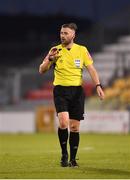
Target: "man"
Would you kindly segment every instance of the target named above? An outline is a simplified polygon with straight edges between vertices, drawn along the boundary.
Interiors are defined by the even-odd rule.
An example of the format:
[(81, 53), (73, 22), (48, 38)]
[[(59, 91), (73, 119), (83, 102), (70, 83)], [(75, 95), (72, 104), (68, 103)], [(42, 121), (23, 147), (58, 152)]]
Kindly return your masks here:
[[(72, 23), (67, 24), (63, 24), (61, 28), (60, 33), (61, 44), (56, 46), (52, 48), (44, 59), (42, 63), (39, 68), (39, 72), (42, 73), (46, 72), (53, 63), (54, 67), (54, 91), (53, 89), (54, 97), (54, 101), (59, 121), (58, 135), (61, 148), (62, 151), (61, 164), (62, 167), (68, 167), (66, 166), (74, 167), (78, 166), (76, 160), (76, 156), (78, 148), (79, 142), (79, 132), (80, 120), (83, 120), (84, 108), (84, 95), (82, 87), (82, 74), (83, 66), (86, 67), (96, 87), (97, 93), (100, 99), (104, 99), (104, 93), (101, 86), (97, 72), (93, 65), (93, 61), (86, 47), (74, 43), (74, 40), (77, 28), (76, 24)], [(68, 126), (70, 130), (69, 142), (70, 148), (70, 160), (68, 164), (68, 160), (67, 141), (68, 139)]]

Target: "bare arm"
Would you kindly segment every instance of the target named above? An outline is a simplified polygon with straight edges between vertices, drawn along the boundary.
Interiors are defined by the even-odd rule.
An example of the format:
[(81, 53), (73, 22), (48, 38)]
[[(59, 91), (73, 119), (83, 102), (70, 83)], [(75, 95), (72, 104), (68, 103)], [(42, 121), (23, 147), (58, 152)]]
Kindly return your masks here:
[(97, 72), (94, 66), (93, 65), (92, 63), (91, 65), (89, 65), (86, 67), (95, 85), (100, 84), (99, 77)]
[(40, 64), (39, 69), (39, 73), (41, 73), (41, 74), (47, 71), (47, 69), (48, 71), (52, 63), (53, 62), (49, 61), (49, 55), (48, 55), (42, 60), (44, 61)]
[(53, 47), (55, 48), (52, 48), (51, 50), (43, 60), (44, 61), (40, 64), (39, 69), (39, 73), (42, 73), (40, 74), (47, 72), (45, 71), (49, 70), (50, 66), (51, 66), (58, 56), (58, 52), (59, 53), (57, 49), (58, 48)]
[[(96, 87), (97, 84), (100, 84), (100, 82), (98, 74), (94, 66), (93, 65), (92, 63), (91, 65), (89, 65), (86, 67)], [(100, 99), (104, 99), (105, 96), (103, 90), (101, 86), (97, 86), (96, 91), (97, 89), (97, 93), (100, 98)]]

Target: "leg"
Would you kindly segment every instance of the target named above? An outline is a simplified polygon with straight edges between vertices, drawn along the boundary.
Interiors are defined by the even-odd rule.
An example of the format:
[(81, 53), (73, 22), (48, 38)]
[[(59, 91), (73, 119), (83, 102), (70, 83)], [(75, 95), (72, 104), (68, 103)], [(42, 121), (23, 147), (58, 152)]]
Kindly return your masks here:
[(58, 113), (59, 122), (58, 135), (61, 148), (62, 152), (61, 165), (61, 166), (65, 167), (68, 166), (68, 155), (67, 148), (68, 132), (68, 128), (69, 116), (68, 112), (62, 112)]
[(58, 113), (59, 122), (59, 126), (61, 129), (65, 129), (68, 128), (69, 122), (69, 116), (68, 112), (62, 112)]
[[(69, 123), (70, 129), (70, 136), (69, 140), (70, 148), (70, 161), (69, 165), (72, 167), (78, 166), (76, 162), (76, 156), (79, 144), (79, 132), (80, 120), (84, 119), (83, 118), (84, 110), (84, 96), (85, 98), (83, 90), (81, 86), (80, 86), (75, 89), (75, 95), (70, 104), (69, 109), (70, 125)], [(73, 90), (74, 92), (74, 89)]]
[(75, 159), (76, 157), (77, 152), (79, 144), (79, 131), (80, 121), (72, 119), (70, 119), (69, 128), (70, 126), (70, 136), (69, 140), (70, 148), (70, 164), (71, 162), (70, 166), (78, 166), (78, 164), (77, 164)]

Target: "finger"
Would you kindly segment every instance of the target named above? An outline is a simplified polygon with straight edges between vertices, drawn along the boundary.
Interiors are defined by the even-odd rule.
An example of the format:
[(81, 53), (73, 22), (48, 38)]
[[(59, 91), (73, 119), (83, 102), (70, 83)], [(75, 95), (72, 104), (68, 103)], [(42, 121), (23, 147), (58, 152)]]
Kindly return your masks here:
[(49, 55), (53, 55), (53, 56), (58, 54), (58, 51), (53, 51), (49, 53), (51, 54)]
[(100, 96), (102, 100), (103, 100), (105, 96), (103, 95), (105, 94), (101, 93)]
[(98, 95), (100, 98), (100, 99), (104, 99), (104, 93), (103, 92), (99, 92)]
[(55, 53), (59, 50), (56, 48), (52, 48), (51, 52), (54, 53)]
[(55, 46), (53, 49), (52, 47), (52, 51), (57, 51), (58, 50)]

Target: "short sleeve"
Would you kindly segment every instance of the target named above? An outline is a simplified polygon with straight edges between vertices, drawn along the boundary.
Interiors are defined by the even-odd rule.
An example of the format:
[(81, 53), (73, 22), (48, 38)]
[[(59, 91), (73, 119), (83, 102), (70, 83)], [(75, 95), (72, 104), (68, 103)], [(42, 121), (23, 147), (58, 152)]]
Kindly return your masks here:
[(83, 52), (83, 58), (84, 66), (87, 66), (93, 64), (93, 60), (91, 56), (86, 47), (83, 47), (82, 54)]

